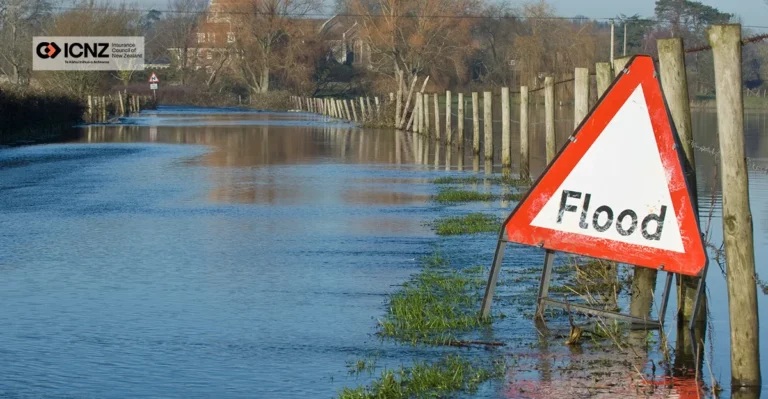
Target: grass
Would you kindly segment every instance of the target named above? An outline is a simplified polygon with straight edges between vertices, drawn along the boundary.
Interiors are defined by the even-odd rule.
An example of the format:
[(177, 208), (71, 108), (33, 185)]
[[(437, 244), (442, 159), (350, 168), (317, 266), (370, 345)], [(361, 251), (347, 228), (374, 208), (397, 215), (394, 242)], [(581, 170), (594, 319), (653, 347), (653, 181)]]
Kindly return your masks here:
[(456, 334), (474, 329), (490, 324), (491, 319), (482, 319), (478, 313), (480, 296), (478, 290), (483, 286), (484, 282), (480, 275), (473, 275), (452, 270), (447, 267), (447, 261), (437, 253), (423, 259), (424, 269), (410, 281), (404, 284), (403, 288), (390, 296), (388, 313), (379, 322), (379, 335), (414, 344), (447, 345), (457, 342)]
[(434, 223), (436, 234), (441, 235), (449, 235), (472, 234), (498, 231), (500, 227), (501, 219), (497, 217), (480, 213), (473, 213), (463, 216), (440, 218)]
[(339, 399), (377, 399), (424, 398), (428, 397), (439, 398), (446, 397), (457, 392), (475, 393), (480, 384), (493, 378), (503, 378), (506, 366), (503, 362), (494, 362), (493, 366), (489, 367), (471, 361), (459, 355), (450, 354), (435, 363), (431, 363), (417, 361), (410, 367), (401, 367), (396, 370), (384, 370), (378, 379), (374, 380), (370, 386), (363, 386), (355, 388), (346, 388), (339, 394)]
[(443, 203), (466, 202), (481, 201), (489, 201), (495, 198), (494, 194), (487, 193), (449, 188), (440, 190), (434, 198), (436, 202)]
[(508, 185), (517, 187), (530, 185), (531, 183), (530, 179), (513, 178), (509, 176), (493, 177), (476, 177), (478, 176), (456, 177), (447, 176), (434, 179), (432, 183), (441, 185), (456, 184), (478, 184), (487, 182), (491, 184), (504, 185)]
[(445, 188), (440, 190), (434, 198), (436, 202), (445, 204), (450, 203), (457, 203), (481, 201), (490, 201), (500, 199), (510, 201), (518, 201), (523, 198), (523, 194), (517, 193), (507, 193), (500, 195), (491, 194), (453, 188)]

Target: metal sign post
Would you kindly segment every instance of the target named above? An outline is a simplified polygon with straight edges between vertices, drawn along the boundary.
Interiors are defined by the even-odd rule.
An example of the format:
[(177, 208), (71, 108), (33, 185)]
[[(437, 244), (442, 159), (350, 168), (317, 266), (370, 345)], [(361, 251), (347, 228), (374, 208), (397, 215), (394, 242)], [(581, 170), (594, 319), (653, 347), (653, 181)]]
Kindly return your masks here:
[[(505, 221), (501, 230), (481, 310), (482, 317), (489, 316), (491, 304), (507, 241), (546, 249), (545, 258), (537, 301), (537, 315), (542, 316), (546, 306), (574, 309), (581, 312), (624, 320), (645, 327), (662, 327), (673, 275), (677, 273), (702, 278), (699, 288), (700, 295), (708, 261), (695, 210), (684, 174), (680, 142), (671, 120), (652, 59), (647, 56), (634, 56), (606, 91), (597, 104)], [(657, 321), (556, 300), (548, 296), (555, 251), (559, 251), (664, 271), (667, 275)]]
[(153, 93), (153, 98), (155, 102), (156, 100), (156, 92), (159, 86), (160, 81), (156, 74), (153, 72), (150, 77), (148, 81), (149, 81), (150, 87)]

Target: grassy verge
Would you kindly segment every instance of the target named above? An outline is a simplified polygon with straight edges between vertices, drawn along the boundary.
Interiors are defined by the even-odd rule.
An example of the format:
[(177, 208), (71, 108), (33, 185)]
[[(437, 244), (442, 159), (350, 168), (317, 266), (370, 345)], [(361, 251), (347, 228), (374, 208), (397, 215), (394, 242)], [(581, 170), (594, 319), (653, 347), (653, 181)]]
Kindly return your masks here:
[(474, 393), (480, 384), (493, 378), (499, 378), (504, 376), (505, 365), (500, 362), (495, 362), (490, 366), (477, 363), (467, 359), (463, 356), (451, 354), (434, 363), (421, 362), (417, 361), (410, 367), (401, 367), (396, 370), (384, 370), (381, 374), (369, 387), (345, 388), (339, 395), (339, 399), (369, 399), (380, 398), (393, 399), (406, 398), (445, 397), (457, 392)]
[(491, 320), (480, 318), (477, 312), (479, 305), (479, 289), (483, 286), (482, 271), (475, 273), (462, 273), (449, 269), (447, 261), (438, 254), (423, 259), (424, 269), (410, 281), (404, 284), (403, 288), (389, 297), (389, 312), (379, 323), (379, 335), (414, 344), (451, 345), (459, 342), (457, 334), (475, 329), (490, 324)]
[(489, 193), (483, 193), (475, 191), (465, 190), (453, 188), (446, 188), (440, 190), (436, 196), (434, 196), (434, 200), (439, 203), (460, 203), (465, 202), (488, 201), (497, 200), (518, 201), (522, 198), (523, 194), (517, 193), (506, 193), (501, 195), (497, 195)]
[(473, 234), (485, 232), (491, 232), (498, 231), (500, 227), (501, 219), (497, 217), (480, 213), (472, 213), (464, 216), (443, 218), (436, 221), (434, 227), (437, 235), (450, 235)]

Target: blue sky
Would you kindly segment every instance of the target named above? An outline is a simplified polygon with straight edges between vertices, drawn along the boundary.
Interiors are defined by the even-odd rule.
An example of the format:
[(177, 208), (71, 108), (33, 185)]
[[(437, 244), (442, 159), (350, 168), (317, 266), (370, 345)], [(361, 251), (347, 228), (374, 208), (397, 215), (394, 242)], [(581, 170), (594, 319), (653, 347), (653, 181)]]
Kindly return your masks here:
[[(610, 18), (622, 13), (628, 15), (639, 14), (650, 18), (653, 14), (655, 0), (548, 0), (556, 9), (561, 16), (574, 16), (579, 14), (594, 18)], [(705, 4), (715, 7), (722, 11), (740, 15), (743, 25), (760, 26), (767, 27), (759, 30), (768, 31), (768, 3), (764, 0), (698, 0)], [(164, 9), (167, 4), (167, 0), (135, 0), (140, 7)], [(510, 5), (519, 6), (525, 3), (525, 1), (511, 0)], [(116, 3), (121, 0), (108, 0)], [(331, 0), (326, 0), (331, 4)]]

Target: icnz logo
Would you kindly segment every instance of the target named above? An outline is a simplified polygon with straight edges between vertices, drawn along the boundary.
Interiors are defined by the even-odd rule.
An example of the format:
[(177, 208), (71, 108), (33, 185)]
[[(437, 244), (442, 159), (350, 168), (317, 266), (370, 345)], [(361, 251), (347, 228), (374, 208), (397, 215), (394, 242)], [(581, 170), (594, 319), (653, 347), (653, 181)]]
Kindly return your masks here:
[(49, 58), (54, 59), (61, 52), (61, 48), (53, 42), (47, 43), (49, 42), (40, 42), (36, 48), (37, 56), (43, 59), (47, 59)]
[[(109, 54), (105, 54), (109, 47), (109, 43), (65, 43), (63, 51), (65, 57), (68, 58), (109, 58)], [(37, 56), (43, 59), (55, 59), (63, 50), (54, 42), (40, 42), (36, 49)]]

